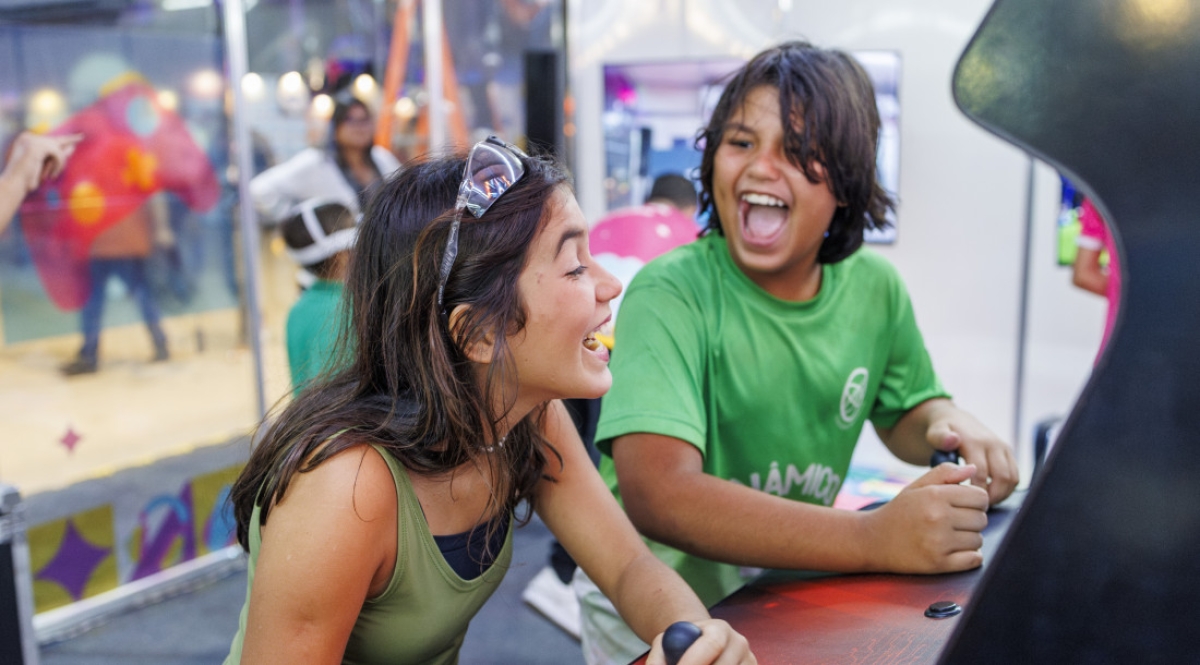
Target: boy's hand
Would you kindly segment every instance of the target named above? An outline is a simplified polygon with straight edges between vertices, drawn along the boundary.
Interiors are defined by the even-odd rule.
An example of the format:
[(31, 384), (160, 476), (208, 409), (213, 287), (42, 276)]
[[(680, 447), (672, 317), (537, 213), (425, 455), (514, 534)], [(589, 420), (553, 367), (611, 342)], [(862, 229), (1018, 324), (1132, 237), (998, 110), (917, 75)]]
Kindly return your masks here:
[(1011, 447), (969, 414), (959, 409), (953, 409), (939, 414), (939, 418), (932, 421), (926, 432), (926, 439), (933, 448), (944, 451), (957, 450), (963, 461), (976, 467), (977, 472), (971, 479), (971, 484), (986, 490), (990, 504), (994, 505), (1008, 497), (1019, 483), (1019, 473)]
[(974, 465), (958, 466), (946, 463), (934, 468), (902, 490), (896, 497), (876, 510), (862, 513), (868, 535), (869, 551), (876, 554), (868, 566), (870, 570), (906, 573), (942, 573), (974, 569), (982, 564), (982, 532), (987, 523), (988, 494), (982, 488), (959, 484), (978, 473)]

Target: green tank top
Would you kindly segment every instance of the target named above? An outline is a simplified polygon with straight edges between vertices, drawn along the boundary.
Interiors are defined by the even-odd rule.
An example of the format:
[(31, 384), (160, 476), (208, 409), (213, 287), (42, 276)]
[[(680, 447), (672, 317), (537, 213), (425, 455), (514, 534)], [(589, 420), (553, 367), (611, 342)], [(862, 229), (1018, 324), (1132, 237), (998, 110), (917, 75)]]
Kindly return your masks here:
[[(374, 446), (388, 464), (396, 486), (398, 504), (397, 559), (390, 583), (380, 595), (366, 600), (351, 633), (342, 662), (347, 665), (387, 664), (440, 665), (456, 663), (470, 621), (499, 585), (510, 564), (512, 555), (512, 516), (504, 545), (491, 566), (479, 578), (464, 580), (452, 570), (437, 547), (405, 469), (386, 451)], [(224, 665), (239, 665), (260, 539), (258, 527), (249, 529), (250, 549), (247, 576), (247, 598), (240, 615), (238, 630)], [(259, 510), (256, 506), (251, 517), (251, 525), (259, 525)]]

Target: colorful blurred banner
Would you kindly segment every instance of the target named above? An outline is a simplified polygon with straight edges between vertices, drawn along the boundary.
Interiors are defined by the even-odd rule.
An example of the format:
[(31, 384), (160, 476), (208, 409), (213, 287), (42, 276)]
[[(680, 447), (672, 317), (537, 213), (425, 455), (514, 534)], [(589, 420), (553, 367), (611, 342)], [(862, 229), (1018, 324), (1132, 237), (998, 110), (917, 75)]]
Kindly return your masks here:
[(221, 190), (209, 158), (193, 140), (181, 118), (158, 102), (155, 89), (138, 76), (125, 76), (112, 90), (49, 133), (56, 135), (83, 133), (84, 137), (62, 175), (33, 193), (21, 208), (21, 226), (43, 286), (54, 304), (63, 311), (82, 308), (90, 289), (87, 264), (89, 249), (96, 236), (136, 210), (150, 195), (162, 190), (173, 193), (188, 207), (202, 213), (217, 204)]

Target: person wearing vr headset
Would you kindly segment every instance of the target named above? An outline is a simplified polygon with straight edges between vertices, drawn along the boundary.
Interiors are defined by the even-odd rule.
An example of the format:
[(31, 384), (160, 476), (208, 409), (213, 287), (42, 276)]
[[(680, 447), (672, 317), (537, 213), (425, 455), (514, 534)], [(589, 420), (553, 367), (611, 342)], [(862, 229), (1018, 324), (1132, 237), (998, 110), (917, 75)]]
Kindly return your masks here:
[(588, 248), (588, 225), (573, 195), (568, 173), (550, 158), (532, 157), (493, 137), (477, 144), (467, 155), (414, 162), (380, 187), (361, 224), (346, 283), (346, 363), (311, 383), (262, 425), (257, 444), (231, 492), (239, 542), (249, 552), (247, 597), (226, 663), (456, 663), (470, 621), (499, 584), (512, 562), (513, 529), (536, 513), (642, 639), (653, 645), (649, 663), (663, 665), (662, 633), (674, 622), (689, 621), (702, 630), (679, 665), (744, 665), (756, 662), (744, 638), (710, 614), (684, 580), (651, 554), (600, 479), (561, 400), (598, 397), (611, 387), (607, 349), (596, 338), (622, 285), (593, 260)]
[[(374, 145), (374, 119), (367, 105), (343, 92), (337, 95), (331, 117), (328, 143), (323, 147), (308, 147), (282, 163), (267, 169), (253, 178), (250, 183), (250, 195), (263, 227), (273, 227), (292, 217), (303, 200), (318, 199), (341, 203), (356, 217), (362, 214), (371, 195), (385, 179), (400, 168), (400, 162), (386, 147)], [(306, 290), (319, 278), (310, 271), (303, 269), (296, 273), (297, 285)]]
[(280, 232), (286, 246), (286, 254), (316, 278), (302, 293), (289, 312), (286, 328), (286, 345), (293, 390), (296, 395), (321, 372), (334, 366), (338, 361), (334, 353), (337, 338), (347, 319), (341, 308), (343, 289), (351, 253), (358, 234), (353, 213), (339, 201), (324, 199), (311, 199), (300, 203), (295, 214), (281, 223)]

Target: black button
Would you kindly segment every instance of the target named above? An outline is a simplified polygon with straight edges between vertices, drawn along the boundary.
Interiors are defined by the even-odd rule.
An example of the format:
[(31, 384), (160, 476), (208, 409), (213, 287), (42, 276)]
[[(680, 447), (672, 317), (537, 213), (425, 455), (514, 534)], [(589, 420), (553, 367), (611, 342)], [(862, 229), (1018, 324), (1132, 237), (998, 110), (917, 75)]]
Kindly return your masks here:
[(937, 450), (932, 454), (930, 462), (930, 467), (935, 467), (940, 464), (948, 462), (952, 464), (958, 464), (960, 458), (958, 452), (954, 450), (950, 451), (945, 451)]
[(941, 601), (931, 604), (925, 611), (925, 616), (931, 618), (946, 618), (958, 615), (962, 612), (962, 608), (958, 604), (951, 601)]

